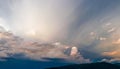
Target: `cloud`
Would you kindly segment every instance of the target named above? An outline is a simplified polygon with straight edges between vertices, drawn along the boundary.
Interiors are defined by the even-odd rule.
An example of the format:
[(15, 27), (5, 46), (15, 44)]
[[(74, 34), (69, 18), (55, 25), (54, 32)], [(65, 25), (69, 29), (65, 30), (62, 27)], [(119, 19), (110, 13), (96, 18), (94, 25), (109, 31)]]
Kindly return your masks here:
[[(14, 1), (10, 2), (11, 10), (9, 21), (11, 23), (10, 28), (15, 34), (20, 35), (24, 37), (28, 37), (34, 39), (38, 39), (43, 41), (47, 41), (49, 42), (58, 40), (59, 41), (66, 41), (70, 43), (77, 43), (86, 37), (88, 35), (84, 35), (84, 37), (83, 38), (83, 34), (87, 34), (89, 28), (89, 32), (94, 29), (92, 26), (96, 27), (95, 26), (100, 24), (99, 21), (104, 19), (107, 15), (107, 14), (111, 14), (106, 12), (109, 11), (111, 11), (110, 7), (113, 7), (118, 5), (116, 4), (113, 5), (112, 3), (118, 3), (117, 1), (113, 2), (114, 1), (104, 1), (104, 9), (103, 6), (98, 3), (101, 3), (102, 5), (103, 1), (98, 1), (100, 2), (94, 1), (92, 1), (92, 2), (80, 0), (81, 1), (75, 0), (77, 1), (70, 0), (62, 1), (64, 0), (59, 0), (53, 1), (55, 0), (47, 1), (42, 1), (34, 0), (36, 1), (28, 0), (24, 1), (24, 0), (19, 1)], [(104, 12), (104, 13), (101, 12), (105, 11)], [(106, 14), (106, 15), (103, 14), (107, 13)], [(99, 8), (101, 9), (98, 9)]]
[(120, 54), (119, 56), (120, 50), (119, 52), (120, 48), (118, 46), (117, 49), (112, 50), (114, 51), (103, 52), (104, 57), (105, 55), (108, 56), (115, 58), (120, 58)]
[(9, 26), (7, 24), (6, 20), (4, 18), (0, 17), (0, 26), (2, 26), (7, 30), (9, 30)]
[(120, 39), (118, 38), (117, 40), (113, 41), (113, 44), (120, 44)]
[(111, 28), (113, 29), (108, 30), (109, 33), (115, 31), (115, 28)]
[[(61, 42), (51, 43), (43, 43), (27, 40), (26, 40), (14, 35), (15, 34), (9, 33), (11, 32), (3, 31), (5, 32), (0, 32), (0, 35), (2, 35), (0, 38), (0, 58), (12, 57), (15, 58), (27, 58), (35, 60), (43, 60), (41, 59), (46, 57), (49, 58), (62, 58), (66, 60), (72, 60), (72, 62), (80, 62), (78, 63), (90, 62), (90, 60), (88, 59), (83, 59), (85, 58), (80, 55), (81, 54), (77, 54), (78, 52), (75, 53), (78, 55), (76, 55), (71, 57), (69, 53), (69, 55), (65, 54), (65, 51), (69, 48), (73, 48), (75, 47), (65, 45), (60, 43)], [(14, 56), (17, 54), (24, 54), (20, 56)], [(76, 46), (75, 48), (77, 48)]]
[(12, 8), (10, 20), (9, 22), (11, 23), (10, 27), (12, 31), (16, 34), (24, 37), (28, 37), (34, 39), (39, 39), (39, 40), (51, 42), (51, 41), (60, 40), (67, 37), (68, 32), (66, 31), (70, 28), (69, 27), (76, 17), (73, 12), (76, 7), (78, 6), (77, 1), (71, 1), (73, 0), (69, 1), (59, 0), (54, 1), (56, 0), (47, 1), (35, 0), (36, 1), (28, 0), (25, 1), (23, 0), (19, 1), (14, 1), (11, 3), (10, 4)]
[(119, 52), (115, 51), (111, 51), (113, 52), (104, 52), (103, 55), (109, 56), (113, 56), (117, 54)]
[(103, 59), (99, 62), (104, 62), (115, 63), (119, 63), (120, 61), (120, 59), (118, 58), (114, 58), (112, 59)]
[[(35, 0), (36, 1), (29, 0), (25, 0), (17, 1), (19, 0), (15, 0), (13, 1), (8, 1), (9, 5), (7, 8), (8, 4), (6, 4), (6, 3), (0, 7), (3, 9), (5, 4), (9, 14), (6, 11), (7, 17), (8, 18), (3, 18), (2, 16), (0, 21), (1, 21), (0, 25), (4, 26), (5, 27), (10, 29), (14, 34), (24, 38), (24, 40), (19, 38), (20, 37), (13, 36), (7, 37), (8, 33), (6, 34), (1, 34), (1, 45), (2, 50), (3, 50), (3, 48), (7, 55), (10, 53), (20, 53), (27, 54), (24, 56), (33, 58), (38, 59), (41, 57), (66, 57), (68, 56), (63, 53), (65, 49), (67, 49), (73, 45), (76, 45), (77, 48), (80, 49), (86, 50), (97, 54), (102, 56), (100, 57), (107, 56), (117, 58), (119, 57), (117, 53), (115, 55), (114, 51), (118, 52), (119, 46), (119, 42), (120, 34), (119, 29), (120, 31), (119, 25), (120, 27), (120, 16), (119, 11), (120, 13), (119, 4), (120, 6), (120, 1), (116, 0), (116, 1), (101, 0), (97, 1), (93, 0), (91, 1), (77, 0), (53, 0), (49, 1)], [(79, 56), (80, 60), (84, 60), (83, 56)], [(35, 41), (41, 41), (39, 42), (31, 42), (32, 40)], [(31, 39), (31, 41), (26, 41), (27, 39)], [(60, 44), (59, 43), (60, 42), (65, 44), (62, 45)], [(5, 57), (4, 52), (3, 52), (3, 57), (4, 55)], [(68, 44), (68, 46), (63, 45)], [(56, 51), (59, 53), (54, 53)], [(4, 41), (5, 42), (7, 43), (5, 45)], [(58, 43), (55, 42), (58, 41)], [(48, 50), (48, 52), (45, 51)], [(110, 55), (113, 54), (114, 54), (114, 55)], [(88, 58), (90, 57), (89, 55)]]

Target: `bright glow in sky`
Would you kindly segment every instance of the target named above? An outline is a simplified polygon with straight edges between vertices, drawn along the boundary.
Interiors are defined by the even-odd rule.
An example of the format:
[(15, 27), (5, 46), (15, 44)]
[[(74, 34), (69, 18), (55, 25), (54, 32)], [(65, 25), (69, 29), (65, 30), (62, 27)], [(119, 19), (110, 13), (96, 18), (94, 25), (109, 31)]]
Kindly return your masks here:
[[(0, 2), (0, 25), (4, 27), (8, 30), (12, 31), (15, 35), (17, 35), (26, 39), (26, 38), (35, 39), (39, 40), (43, 42), (53, 42), (57, 41), (70, 45), (75, 45), (79, 48), (85, 51), (89, 48), (87, 51), (94, 53), (99, 55), (94, 55), (91, 59), (95, 57), (95, 58), (99, 56), (104, 57), (104, 56), (111, 57), (111, 55), (114, 59), (119, 58), (120, 55), (118, 54), (120, 49), (120, 18), (120, 0), (4, 0), (6, 1), (2, 0)], [(87, 54), (83, 55), (89, 58), (91, 56), (87, 56), (85, 55)]]
[[(23, 0), (19, 1), (13, 1), (11, 5), (10, 3), (11, 15), (10, 19), (11, 25), (11, 30), (15, 32), (16, 34), (21, 35), (27, 37), (33, 38), (37, 38), (44, 41), (58, 40), (63, 38), (61, 37), (66, 37), (67, 35), (67, 31), (68, 27), (75, 18), (73, 11), (74, 11), (74, 10), (77, 6), (78, 5), (71, 2), (73, 1), (68, 2), (68, 1), (59, 0), (55, 1), (55, 0), (48, 1), (34, 0), (36, 1), (30, 0)], [(28, 36), (31, 35), (33, 36)], [(75, 3), (77, 3), (76, 1)]]

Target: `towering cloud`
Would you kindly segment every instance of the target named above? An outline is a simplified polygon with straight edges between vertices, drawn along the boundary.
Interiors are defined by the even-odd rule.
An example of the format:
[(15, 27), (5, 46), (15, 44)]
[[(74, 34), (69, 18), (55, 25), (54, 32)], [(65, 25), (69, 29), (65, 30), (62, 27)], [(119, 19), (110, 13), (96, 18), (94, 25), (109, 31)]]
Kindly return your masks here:
[(73, 56), (77, 55), (78, 54), (78, 50), (77, 47), (72, 47), (70, 55)]

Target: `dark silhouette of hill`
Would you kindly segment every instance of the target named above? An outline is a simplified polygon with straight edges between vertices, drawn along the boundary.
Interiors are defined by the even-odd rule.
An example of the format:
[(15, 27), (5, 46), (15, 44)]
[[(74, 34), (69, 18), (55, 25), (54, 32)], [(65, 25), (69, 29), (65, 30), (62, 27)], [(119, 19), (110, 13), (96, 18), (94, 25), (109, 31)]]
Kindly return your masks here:
[(69, 63), (68, 63), (61, 59), (57, 58), (43, 58), (44, 60), (48, 60), (46, 61), (42, 61), (38, 60), (40, 61), (36, 60), (30, 60), (26, 58), (27, 59), (22, 59), (8, 58), (1, 58), (6, 60), (4, 61), (0, 61), (0, 69), (43, 69), (57, 66), (61, 66), (71, 64)]
[(50, 69), (120, 69), (120, 66), (116, 65), (117, 64), (112, 64), (104, 62), (99, 62), (97, 63), (82, 64), (78, 64), (68, 65), (59, 67), (47, 68)]

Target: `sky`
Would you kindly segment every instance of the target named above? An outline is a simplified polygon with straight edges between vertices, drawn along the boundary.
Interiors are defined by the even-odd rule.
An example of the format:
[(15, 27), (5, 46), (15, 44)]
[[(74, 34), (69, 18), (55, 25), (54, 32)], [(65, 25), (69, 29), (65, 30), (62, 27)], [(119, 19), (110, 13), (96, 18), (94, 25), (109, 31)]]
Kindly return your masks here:
[[(120, 50), (120, 27), (119, 29), (120, 23), (120, 0), (0, 0), (0, 26), (4, 27), (6, 30), (11, 32), (15, 35), (25, 39), (28, 39), (46, 43), (58, 42), (62, 43), (71, 47), (71, 46), (75, 45), (81, 52), (80, 57), (82, 54), (82, 59), (83, 61), (85, 57), (86, 58), (90, 60), (93, 59), (102, 58), (101, 61), (108, 61), (110, 62), (115, 61), (119, 61), (120, 59), (120, 54), (119, 56)], [(15, 46), (10, 48), (15, 49), (13, 48), (21, 50), (17, 53), (21, 52), (25, 52), (23, 51), (24, 45), (26, 50), (26, 48), (32, 49), (30, 48), (32, 47), (27, 47), (23, 44), (22, 48), (19, 48)], [(27, 54), (29, 57), (34, 56), (33, 53), (31, 55), (28, 51)], [(56, 50), (50, 50), (53, 52), (61, 48), (54, 49)], [(37, 46), (33, 45), (36, 50)], [(35, 55), (38, 56), (42, 56), (39, 54)], [(86, 54), (90, 52), (90, 55)], [(113, 59), (108, 59), (106, 58), (111, 58)], [(89, 61), (87, 60), (85, 59), (85, 61)], [(61, 46), (64, 47), (64, 45)], [(50, 54), (51, 53), (47, 54), (50, 55)], [(58, 54), (57, 57), (59, 56)], [(46, 56), (49, 57), (51, 56)]]

